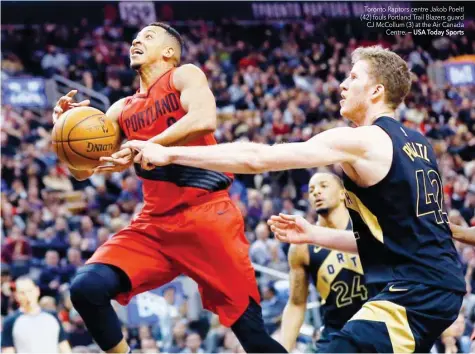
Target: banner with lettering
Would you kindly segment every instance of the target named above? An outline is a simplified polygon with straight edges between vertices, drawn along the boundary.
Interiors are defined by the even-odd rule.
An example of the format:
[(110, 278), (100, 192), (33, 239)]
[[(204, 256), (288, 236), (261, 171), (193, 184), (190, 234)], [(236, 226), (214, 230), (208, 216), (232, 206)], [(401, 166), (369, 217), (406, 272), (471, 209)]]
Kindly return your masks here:
[(2, 103), (8, 105), (24, 108), (46, 108), (48, 104), (47, 96), (45, 90), (45, 80), (42, 78), (7, 78), (2, 81)]
[(453, 58), (444, 63), (446, 79), (449, 83), (455, 86), (475, 85), (475, 55), (467, 56), (462, 56)]
[(156, 16), (155, 6), (153, 2), (131, 1), (124, 2), (119, 2), (120, 15), (123, 22), (124, 23), (129, 26), (144, 26), (157, 21)]

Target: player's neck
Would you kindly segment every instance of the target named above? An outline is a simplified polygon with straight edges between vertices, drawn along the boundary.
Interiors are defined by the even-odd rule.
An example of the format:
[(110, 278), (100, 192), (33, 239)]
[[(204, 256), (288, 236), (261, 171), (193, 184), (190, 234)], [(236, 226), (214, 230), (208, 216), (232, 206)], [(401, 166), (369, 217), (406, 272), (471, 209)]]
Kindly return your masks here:
[(349, 220), (349, 213), (342, 203), (340, 206), (330, 211), (325, 215), (319, 215), (318, 224), (320, 226), (325, 227), (342, 230), (346, 230)]
[(23, 306), (19, 309), (24, 313), (31, 314), (37, 314), (41, 312), (41, 307), (38, 305), (40, 304), (36, 304), (32, 305)]
[(369, 107), (365, 115), (363, 122), (360, 122), (359, 126), (367, 126), (371, 125), (379, 118), (383, 116), (388, 116), (394, 118), (395, 118), (395, 110), (388, 107), (389, 106), (383, 105), (375, 105)]
[(146, 93), (148, 90), (157, 80), (160, 77), (165, 73), (174, 67), (174, 65), (170, 63), (164, 61), (160, 61), (160, 62), (141, 68), (139, 72), (140, 80), (140, 93)]

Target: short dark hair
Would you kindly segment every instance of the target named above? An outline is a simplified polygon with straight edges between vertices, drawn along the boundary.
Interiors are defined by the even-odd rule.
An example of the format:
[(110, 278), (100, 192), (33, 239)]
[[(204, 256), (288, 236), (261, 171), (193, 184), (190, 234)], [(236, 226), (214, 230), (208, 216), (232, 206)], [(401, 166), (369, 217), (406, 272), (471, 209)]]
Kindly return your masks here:
[(185, 337), (188, 337), (192, 335), (198, 335), (202, 341), (202, 338), (200, 334), (197, 330), (191, 329), (186, 331)]
[(155, 26), (163, 28), (168, 34), (169, 35), (173, 37), (179, 44), (180, 45), (180, 49), (182, 49), (183, 45), (183, 40), (180, 34), (176, 29), (169, 25), (161, 22), (155, 22), (148, 25), (149, 26)]

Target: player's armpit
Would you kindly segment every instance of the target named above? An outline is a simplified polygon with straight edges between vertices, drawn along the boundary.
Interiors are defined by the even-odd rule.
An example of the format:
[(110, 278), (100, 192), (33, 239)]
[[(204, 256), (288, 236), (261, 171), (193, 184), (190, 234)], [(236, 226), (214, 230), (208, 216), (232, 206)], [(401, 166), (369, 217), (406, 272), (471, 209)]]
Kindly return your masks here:
[(205, 74), (197, 67), (191, 64), (187, 64), (177, 68), (172, 77), (174, 87), (180, 92), (180, 104), (187, 113), (179, 120), (163, 132), (150, 139), (150, 141), (164, 146), (183, 145), (212, 132), (216, 129), (216, 105), (214, 96), (210, 88)]

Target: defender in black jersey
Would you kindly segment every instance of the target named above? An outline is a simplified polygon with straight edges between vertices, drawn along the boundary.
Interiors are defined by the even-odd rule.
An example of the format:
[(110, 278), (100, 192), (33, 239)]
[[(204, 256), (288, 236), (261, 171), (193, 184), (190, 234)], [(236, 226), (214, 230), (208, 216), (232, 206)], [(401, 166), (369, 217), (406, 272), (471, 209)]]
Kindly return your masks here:
[[(289, 252), (290, 280), (290, 296), (283, 314), (282, 323), (282, 344), (290, 352), (293, 348), (304, 320), (307, 303), (309, 281), (313, 283), (318, 291), (320, 298), (323, 327), (316, 345), (317, 352), (326, 353), (326, 347), (330, 341), (330, 335), (340, 330), (349, 319), (358, 311), (368, 298), (375, 295), (374, 286), (369, 288), (365, 285), (363, 271), (358, 255), (324, 248), (313, 245), (291, 245)], [(311, 207), (314, 207), (318, 215), (318, 225), (343, 230), (352, 230), (352, 223), (347, 209), (345, 205), (345, 192), (342, 182), (339, 177), (331, 173), (317, 173), (309, 180), (309, 199)]]
[(342, 95), (340, 114), (354, 123), (355, 128), (337, 128), (324, 131), (305, 142), (269, 145), (241, 142), (204, 147), (164, 147), (145, 142), (131, 141), (126, 145), (142, 152), (135, 159), (143, 164), (166, 165), (172, 163), (208, 169), (238, 173), (256, 173), (339, 164), (343, 170), (348, 194), (346, 202), (351, 214), (354, 232), (311, 225), (302, 218), (288, 215), (273, 216), (269, 221), (272, 230), (282, 241), (294, 243), (313, 243), (323, 247), (359, 253), (367, 284), (386, 282), (387, 286), (377, 295), (368, 300), (338, 333), (332, 335), (328, 352), (427, 352), (441, 333), (457, 318), (466, 289), (460, 260), (455, 249), (444, 205), (441, 178), (432, 146), (421, 134), (405, 127), (395, 119), (395, 110), (410, 90), (411, 82), (410, 72), (406, 62), (395, 53), (380, 47), (357, 48), (352, 55), (353, 66), (347, 78), (341, 85)]

